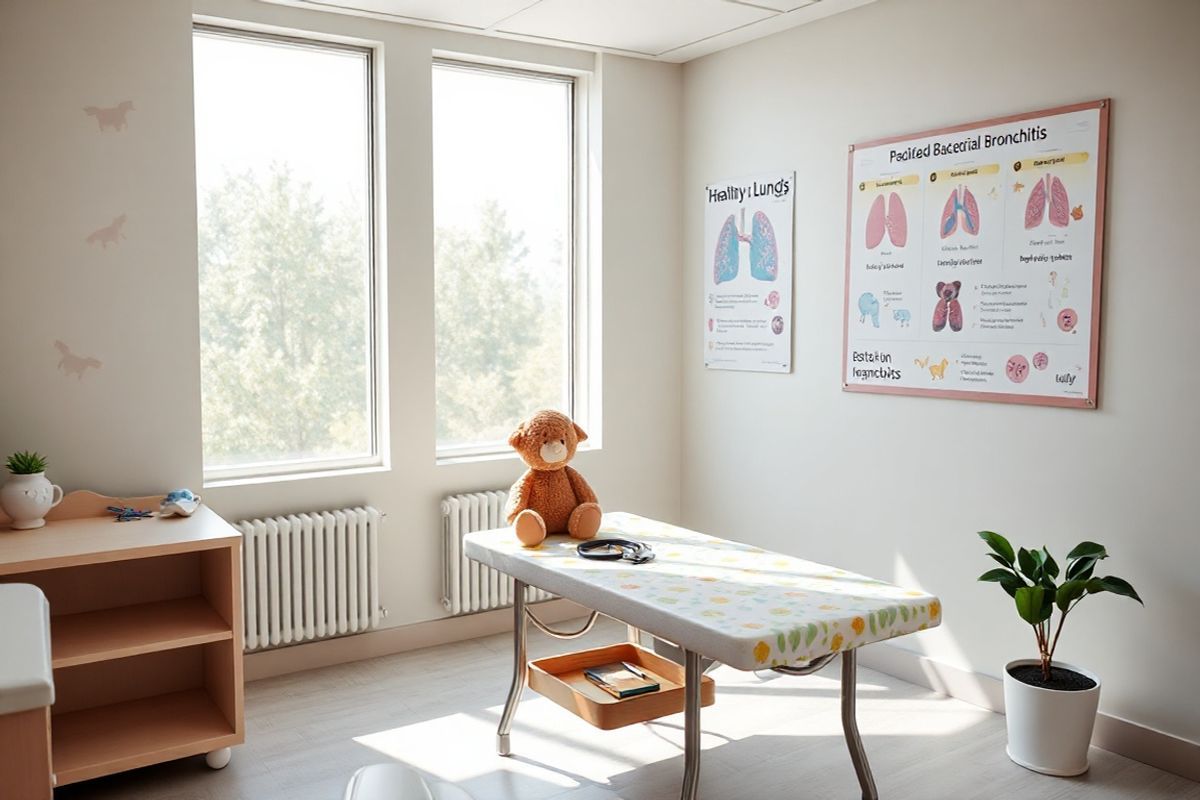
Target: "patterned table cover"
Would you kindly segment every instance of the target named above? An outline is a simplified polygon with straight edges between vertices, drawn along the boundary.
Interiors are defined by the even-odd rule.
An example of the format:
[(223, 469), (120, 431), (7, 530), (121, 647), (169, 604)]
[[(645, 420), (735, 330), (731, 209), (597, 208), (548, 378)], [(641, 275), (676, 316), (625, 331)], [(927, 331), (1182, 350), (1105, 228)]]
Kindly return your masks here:
[(465, 536), (465, 554), (470, 558), (544, 590), (559, 595), (743, 671), (792, 664), (937, 626), (942, 618), (939, 598), (834, 568), (704, 534), (624, 512), (605, 513), (599, 536), (637, 539), (653, 546), (657, 559), (644, 565), (580, 559), (575, 550), (578, 541), (565, 536), (550, 536), (535, 550), (522, 547), (511, 527), (472, 533)]

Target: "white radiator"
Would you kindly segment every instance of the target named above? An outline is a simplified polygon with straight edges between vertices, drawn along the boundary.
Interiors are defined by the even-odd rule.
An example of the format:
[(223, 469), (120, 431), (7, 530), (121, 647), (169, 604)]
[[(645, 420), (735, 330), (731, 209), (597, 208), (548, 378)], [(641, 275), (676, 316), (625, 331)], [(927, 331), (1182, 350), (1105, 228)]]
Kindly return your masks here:
[[(507, 489), (449, 495), (441, 503), (443, 526), (443, 606), (454, 616), (510, 606), (514, 596), (513, 581), (511, 577), (466, 558), (463, 549), (462, 539), (465, 534), (475, 531), (505, 527), (504, 510), (508, 495)], [(526, 597), (529, 602), (553, 599), (554, 595), (529, 586)]]
[(244, 625), (246, 651), (359, 632), (378, 626), (380, 618), (379, 583), (378, 578), (380, 513), (372, 507), (363, 507), (244, 520), (235, 525), (243, 535)]

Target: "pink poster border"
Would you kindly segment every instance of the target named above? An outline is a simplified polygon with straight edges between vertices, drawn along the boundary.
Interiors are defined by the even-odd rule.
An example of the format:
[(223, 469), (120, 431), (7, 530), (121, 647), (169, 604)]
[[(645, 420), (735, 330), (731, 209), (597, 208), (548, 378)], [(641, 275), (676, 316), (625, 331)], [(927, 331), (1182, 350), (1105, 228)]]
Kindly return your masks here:
[[(850, 146), (847, 158), (847, 189), (843, 326), (842, 379), (843, 391), (861, 393), (924, 396), (992, 402), (1093, 409), (1098, 408), (1098, 382), (1101, 317), (1101, 291), (1107, 169), (1109, 114), (1112, 100), (1106, 98), (923, 131), (859, 142)], [(1095, 206), (1095, 226), (1088, 392), (1086, 398), (1072, 398), (991, 392), (850, 384), (847, 379), (850, 306), (851, 234), (854, 177), (853, 160), (855, 150), (909, 140), (968, 131), (995, 125), (1059, 115), (1096, 108), (1099, 112), (1097, 183)]]

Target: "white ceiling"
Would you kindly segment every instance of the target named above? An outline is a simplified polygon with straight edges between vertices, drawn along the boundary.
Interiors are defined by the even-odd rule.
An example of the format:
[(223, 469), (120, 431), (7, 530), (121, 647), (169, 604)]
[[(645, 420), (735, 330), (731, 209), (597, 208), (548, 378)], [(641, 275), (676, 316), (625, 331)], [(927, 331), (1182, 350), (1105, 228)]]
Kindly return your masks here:
[(672, 62), (682, 62), (875, 1), (871, 0), (267, 0), (276, 3), (379, 18), (407, 24), (465, 31), (506, 38), (615, 53)]

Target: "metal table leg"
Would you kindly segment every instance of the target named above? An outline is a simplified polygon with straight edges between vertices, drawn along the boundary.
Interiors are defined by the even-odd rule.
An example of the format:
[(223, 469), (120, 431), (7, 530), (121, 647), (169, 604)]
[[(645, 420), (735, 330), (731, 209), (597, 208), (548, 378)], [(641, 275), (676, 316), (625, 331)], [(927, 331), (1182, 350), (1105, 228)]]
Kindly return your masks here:
[(847, 650), (842, 652), (841, 700), (843, 730), (852, 761), (861, 787), (863, 800), (878, 800), (878, 794), (858, 728), (856, 718), (856, 650)]
[(510, 732), (514, 716), (526, 683), (528, 670), (526, 646), (527, 642), (526, 607), (526, 586), (522, 581), (514, 580), (514, 628), (513, 632), (514, 656), (513, 679), (497, 732), (497, 749), (500, 756), (511, 755)]
[(703, 673), (700, 654), (690, 650), (684, 650), (685, 670), (685, 765), (683, 783), (681, 793), (681, 800), (697, 800), (699, 793), (700, 759), (701, 677)]

